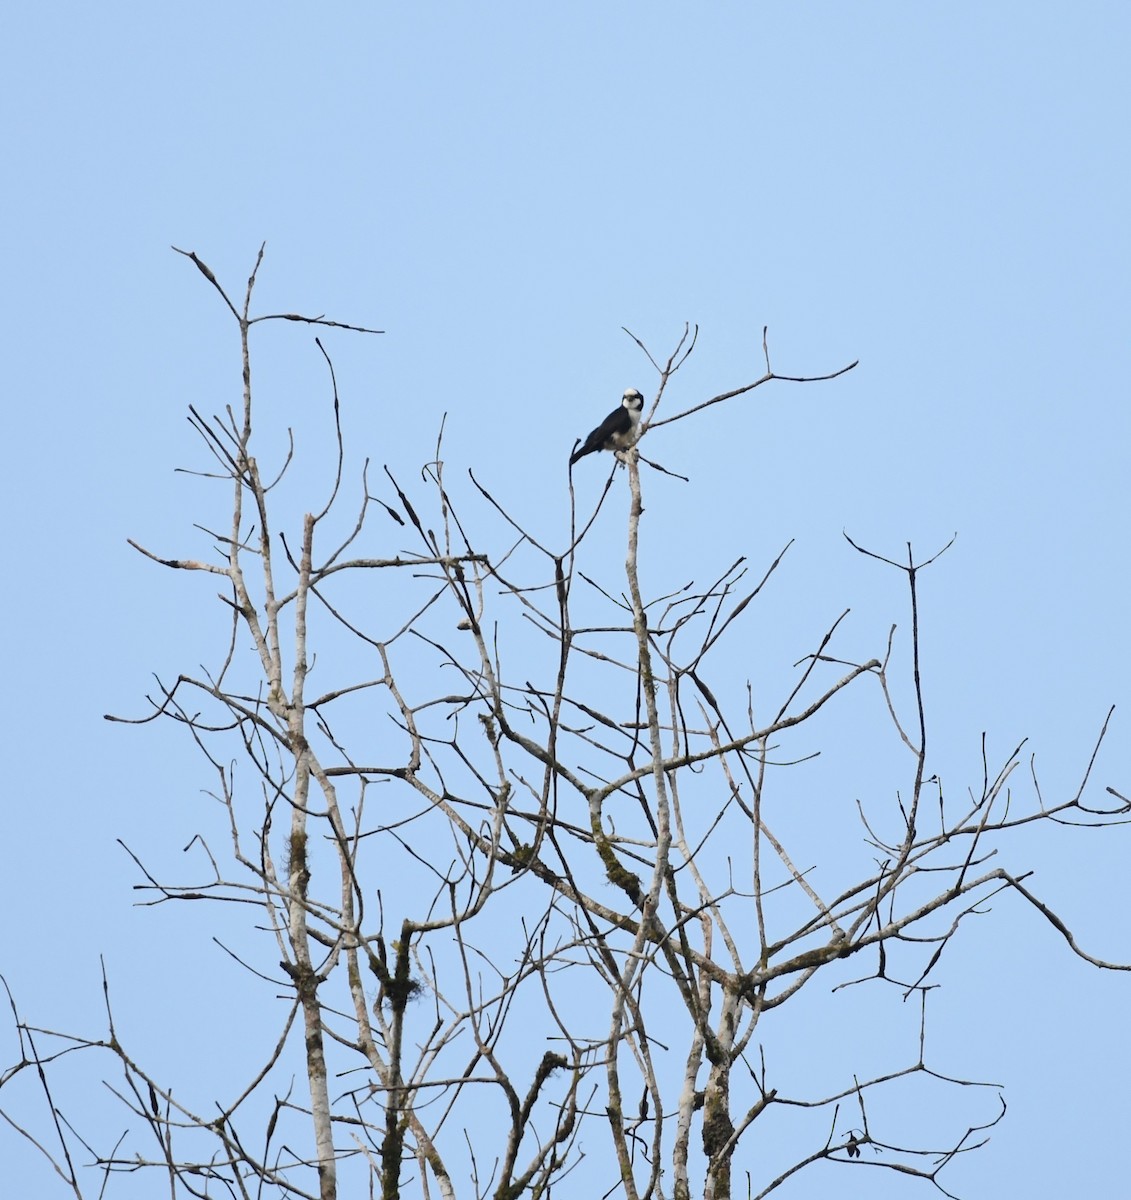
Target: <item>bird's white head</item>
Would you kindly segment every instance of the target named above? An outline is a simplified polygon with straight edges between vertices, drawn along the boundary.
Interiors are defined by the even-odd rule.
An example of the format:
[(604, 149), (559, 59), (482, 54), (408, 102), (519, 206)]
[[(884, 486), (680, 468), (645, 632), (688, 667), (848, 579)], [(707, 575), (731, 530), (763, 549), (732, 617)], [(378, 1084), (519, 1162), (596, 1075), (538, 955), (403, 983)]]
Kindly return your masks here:
[(637, 390), (633, 388), (629, 388), (623, 393), (622, 404), (629, 412), (639, 413), (642, 409), (644, 405), (644, 399), (641, 393)]

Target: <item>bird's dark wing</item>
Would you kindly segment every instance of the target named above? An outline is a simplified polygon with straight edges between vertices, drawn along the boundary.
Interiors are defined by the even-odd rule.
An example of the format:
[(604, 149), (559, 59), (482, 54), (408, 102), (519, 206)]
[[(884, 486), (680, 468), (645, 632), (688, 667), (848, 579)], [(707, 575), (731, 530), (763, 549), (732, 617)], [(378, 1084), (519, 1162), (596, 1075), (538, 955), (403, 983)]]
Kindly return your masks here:
[(600, 425), (590, 432), (583, 444), (571, 457), (571, 465), (586, 455), (601, 450), (612, 436), (628, 432), (632, 424), (629, 412), (621, 405), (606, 417)]

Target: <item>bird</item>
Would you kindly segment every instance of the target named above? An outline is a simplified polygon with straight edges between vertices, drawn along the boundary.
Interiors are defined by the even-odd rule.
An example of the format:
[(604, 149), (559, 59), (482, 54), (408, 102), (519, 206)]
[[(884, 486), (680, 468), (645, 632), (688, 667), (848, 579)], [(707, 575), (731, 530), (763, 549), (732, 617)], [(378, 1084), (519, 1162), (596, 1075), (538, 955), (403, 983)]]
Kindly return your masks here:
[(618, 451), (629, 448), (636, 441), (644, 402), (642, 394), (634, 388), (628, 388), (623, 394), (621, 405), (608, 415), (601, 424), (591, 431), (579, 448), (574, 451), (570, 459), (570, 467), (586, 455), (602, 450)]

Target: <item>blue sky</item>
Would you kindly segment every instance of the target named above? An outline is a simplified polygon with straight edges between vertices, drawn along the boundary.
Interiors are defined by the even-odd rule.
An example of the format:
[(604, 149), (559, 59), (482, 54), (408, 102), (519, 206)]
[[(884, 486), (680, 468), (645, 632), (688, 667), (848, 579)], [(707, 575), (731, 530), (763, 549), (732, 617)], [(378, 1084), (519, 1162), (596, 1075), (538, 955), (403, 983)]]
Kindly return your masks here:
[[(387, 330), (383, 337), (328, 336), (356, 452), (415, 475), (446, 412), (445, 458), (459, 477), (467, 464), (550, 541), (565, 528), (567, 451), (631, 384), (648, 393), (655, 379), (623, 325), (663, 356), (691, 320), (700, 342), (671, 399), (680, 408), (759, 376), (763, 325), (777, 372), (820, 375), (859, 358), (851, 374), (828, 385), (775, 385), (687, 425), (657, 430), (649, 451), (692, 483), (651, 483), (652, 585), (709, 576), (740, 552), (759, 565), (796, 538), (764, 620), (786, 667), (847, 606), (849, 643), (866, 658), (906, 614), (898, 577), (856, 557), (840, 534), (897, 557), (909, 540), (925, 558), (958, 532), (956, 545), (923, 577), (924, 657), (941, 766), (955, 790), (979, 783), (982, 730), (1000, 754), (1027, 735), (1049, 797), (1074, 788), (1109, 705), (1119, 706), (1094, 782), (1128, 790), (1127, 483), (1131, 295), (1126, 58), (1131, 18), (1122, 4), (503, 4), (487, 6), (24, 6), (8, 15), (0, 58), (7, 215), (3, 225), (9, 644), (4, 724), (13, 753), (4, 807), (11, 840), (0, 963), (25, 1012), (49, 1026), (99, 1028), (99, 954), (113, 971), (123, 1019), (158, 1046), (170, 1025), (187, 1030), (224, 975), (198, 914), (131, 909), (136, 874), (117, 837), (174, 868), (208, 781), (175, 731), (108, 726), (102, 712), (139, 712), (153, 671), (168, 676), (209, 656), (218, 628), (211, 587), (141, 561), (127, 536), (170, 555), (203, 552), (193, 521), (209, 525), (217, 500), (173, 467), (199, 464), (186, 405), (215, 410), (239, 396), (238, 340), (210, 288), (169, 245), (197, 251), (237, 293), (265, 239), (259, 307), (318, 313)], [(964, 1178), (967, 1196), (1088, 1194), (1122, 1181), (1131, 978), (1086, 971), (1032, 915), (1001, 901), (955, 957), (948, 1046), (965, 1068), (1007, 1084), (1011, 1116)], [(1069, 832), (1026, 844), (1023, 858), (1093, 954), (1129, 961), (1127, 835)], [(264, 419), (316, 439), (325, 400), (323, 365), (304, 329), (278, 325), (260, 337), (257, 381)], [(0, 1131), (0, 1175), (43, 1180), (41, 1168)], [(160, 982), (188, 953), (201, 974), (169, 995)], [(609, 569), (624, 556), (611, 523)]]

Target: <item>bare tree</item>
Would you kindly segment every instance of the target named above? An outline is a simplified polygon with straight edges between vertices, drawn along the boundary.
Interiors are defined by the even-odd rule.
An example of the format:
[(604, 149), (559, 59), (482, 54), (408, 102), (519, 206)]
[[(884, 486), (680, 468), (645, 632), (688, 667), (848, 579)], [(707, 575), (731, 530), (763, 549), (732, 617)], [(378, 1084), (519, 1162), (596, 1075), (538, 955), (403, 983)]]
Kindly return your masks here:
[[(640, 544), (649, 469), (647, 432), (777, 381), (835, 380), (777, 375), (769, 363), (761, 377), (666, 416), (670, 383), (696, 345), (690, 328), (664, 360), (647, 353), (656, 377), (640, 444), (618, 452), (596, 504), (573, 514), (561, 546), (545, 546), (472, 475), (469, 512), (446, 484), (441, 441), (415, 489), (389, 469), (349, 471), (336, 380), (321, 340), (337, 452), (321, 503), (289, 525), (277, 515), (276, 493), (292, 462), (260, 463), (253, 431), (252, 329), (270, 319), (375, 332), (299, 314), (250, 315), (262, 249), (239, 307), (199, 257), (188, 254), (236, 320), (242, 344), (243, 410), (189, 417), (213, 461), (206, 474), (231, 490), (230, 520), (204, 558), (168, 558), (131, 543), (161, 566), (214, 575), (231, 629), (212, 670), (161, 683), (141, 724), (161, 717), (180, 724), (197, 747), (227, 832), (222, 846), (203, 832), (192, 846), (206, 879), (182, 885), (158, 880), (131, 849), (148, 904), (214, 899), (261, 928), (260, 955), (246, 967), (288, 998), (268, 1055), (215, 1112), (193, 1107), (190, 1082), (160, 1079), (135, 1059), (106, 992), (106, 1032), (99, 1038), (67, 1036), (32, 1025), (9, 999), (21, 1050), (0, 1087), (36, 1082), (49, 1118), (39, 1126), (25, 1092), (2, 1115), (40, 1148), (74, 1196), (102, 1194), (120, 1173), (163, 1172), (170, 1196), (553, 1196), (771, 1196), (814, 1163), (878, 1169), (926, 1182), (946, 1196), (946, 1166), (978, 1147), (1005, 1111), (998, 1085), (950, 1077), (927, 1057), (927, 1016), (934, 971), (966, 919), (999, 892), (1014, 892), (1082, 958), (1100, 968), (1129, 969), (1091, 956), (1025, 879), (993, 863), (997, 846), (1025, 824), (1120, 824), (1131, 802), (1109, 787), (1103, 803), (1084, 798), (1107, 721), (1074, 795), (1045, 800), (1034, 772), (1017, 792), (1020, 746), (957, 797), (932, 770), (919, 658), (919, 577), (939, 555), (893, 559), (850, 544), (902, 579), (911, 621), (868, 661), (850, 661), (836, 648), (840, 618), (819, 636), (780, 696), (750, 684), (736, 709), (718, 682), (788, 547), (761, 570), (737, 556), (708, 583), (650, 596), (641, 581)], [(838, 860), (818, 877), (811, 866), (822, 847), (791, 814), (800, 731), (850, 712), (865, 688), (877, 690), (905, 757), (897, 793), (858, 801)], [(802, 1071), (777, 1067), (767, 1020), (818, 977), (917, 1001), (919, 1033), (899, 1069), (875, 1069), (873, 1047), (852, 1045), (853, 1065), (834, 1086), (815, 1090)], [(58, 1104), (54, 1071), (72, 1053), (108, 1053), (117, 1065), (110, 1086), (139, 1128), (114, 1146), (91, 1145)], [(969, 1098), (962, 1128), (941, 1133), (925, 1113), (915, 1142), (887, 1132), (874, 1098), (911, 1080)], [(624, 578), (598, 581), (585, 572), (592, 532), (621, 521), (624, 529)], [(359, 548), (392, 536), (398, 547), (375, 557)]]

